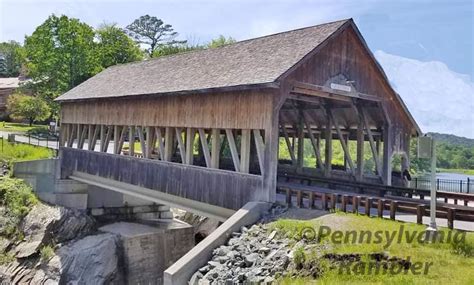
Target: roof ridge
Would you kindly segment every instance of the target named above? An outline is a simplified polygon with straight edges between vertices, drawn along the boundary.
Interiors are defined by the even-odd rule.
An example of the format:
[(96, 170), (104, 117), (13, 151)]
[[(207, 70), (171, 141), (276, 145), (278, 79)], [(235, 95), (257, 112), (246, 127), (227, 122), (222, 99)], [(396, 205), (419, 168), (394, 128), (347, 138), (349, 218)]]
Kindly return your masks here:
[(243, 40), (228, 44), (219, 47), (213, 48), (208, 48), (192, 50), (177, 53), (168, 55), (160, 56), (139, 61), (124, 63), (111, 66), (103, 70), (117, 68), (123, 66), (136, 64), (153, 61), (162, 60), (166, 58), (170, 58), (178, 56), (182, 56), (186, 54), (189, 54), (214, 50), (225, 48), (239, 44), (255, 40), (266, 38), (283, 34), (293, 32), (314, 28), (321, 26), (332, 24), (339, 22), (343, 22), (352, 21), (352, 17), (333, 21), (299, 28), (290, 30), (283, 31), (271, 34)]

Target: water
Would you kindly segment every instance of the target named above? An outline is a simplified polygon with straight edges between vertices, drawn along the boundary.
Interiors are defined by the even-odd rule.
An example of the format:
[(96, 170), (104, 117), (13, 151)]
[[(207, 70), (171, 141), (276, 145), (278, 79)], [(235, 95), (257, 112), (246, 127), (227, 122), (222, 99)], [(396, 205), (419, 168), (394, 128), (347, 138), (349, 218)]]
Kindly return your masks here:
[(436, 177), (440, 179), (459, 180), (463, 180), (465, 181), (468, 177), (470, 180), (474, 180), (474, 175), (469, 175), (457, 173), (438, 173), (437, 172)]

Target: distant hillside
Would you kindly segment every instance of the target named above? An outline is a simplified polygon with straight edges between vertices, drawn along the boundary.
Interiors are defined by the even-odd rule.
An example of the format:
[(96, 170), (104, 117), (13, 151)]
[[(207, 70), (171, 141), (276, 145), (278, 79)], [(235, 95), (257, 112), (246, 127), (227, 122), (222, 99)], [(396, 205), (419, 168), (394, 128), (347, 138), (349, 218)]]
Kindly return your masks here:
[(434, 137), (436, 141), (445, 143), (453, 145), (457, 145), (467, 147), (469, 148), (474, 147), (474, 139), (471, 139), (454, 135), (449, 134), (433, 133), (428, 133), (428, 135), (430, 135)]

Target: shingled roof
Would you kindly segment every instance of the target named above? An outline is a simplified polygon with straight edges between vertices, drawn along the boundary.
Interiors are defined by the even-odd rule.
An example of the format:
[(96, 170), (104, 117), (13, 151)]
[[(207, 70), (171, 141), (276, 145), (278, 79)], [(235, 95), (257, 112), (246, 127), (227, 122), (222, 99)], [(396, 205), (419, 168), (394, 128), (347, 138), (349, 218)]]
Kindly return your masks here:
[(219, 48), (202, 50), (155, 58), (149, 60), (110, 67), (59, 97), (57, 101), (63, 101), (102, 98), (106, 98), (153, 94), (176, 93), (229, 87), (261, 85), (275, 82), (283, 74), (350, 20), (343, 20), (257, 38), (239, 42)]

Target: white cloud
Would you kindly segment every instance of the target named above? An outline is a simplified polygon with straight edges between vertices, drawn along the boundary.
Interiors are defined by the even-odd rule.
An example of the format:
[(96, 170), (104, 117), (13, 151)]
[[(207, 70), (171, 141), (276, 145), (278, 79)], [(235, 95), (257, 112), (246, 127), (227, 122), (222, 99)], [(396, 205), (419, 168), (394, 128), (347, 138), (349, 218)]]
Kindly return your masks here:
[(469, 76), (457, 73), (449, 69), (446, 64), (436, 61), (424, 62), (389, 54), (382, 51), (376, 51), (375, 56), (382, 66), (395, 90), (399, 93), (410, 111), (424, 132), (438, 132), (452, 134), (465, 137), (474, 138), (474, 84)]

